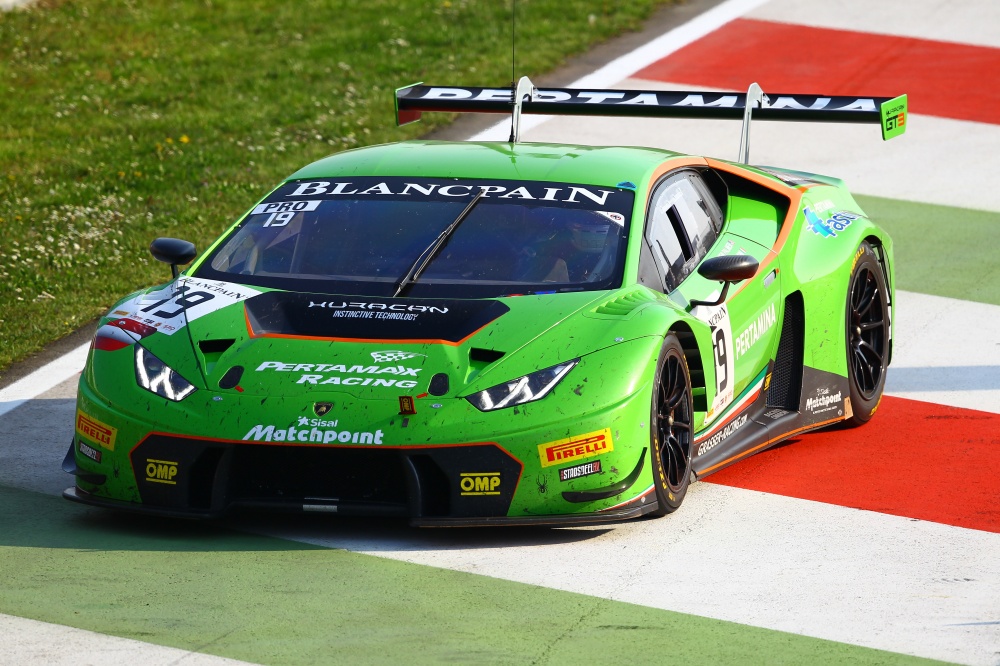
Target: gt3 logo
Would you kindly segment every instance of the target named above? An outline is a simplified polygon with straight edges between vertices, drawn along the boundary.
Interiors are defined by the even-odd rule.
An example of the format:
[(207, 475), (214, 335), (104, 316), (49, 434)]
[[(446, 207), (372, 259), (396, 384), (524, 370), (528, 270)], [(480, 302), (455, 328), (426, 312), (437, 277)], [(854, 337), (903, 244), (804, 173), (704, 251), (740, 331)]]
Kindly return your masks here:
[(500, 495), (499, 489), (501, 482), (501, 477), (500, 472), (487, 472), (485, 473), (460, 473), (460, 487), (462, 496)]
[(905, 113), (901, 112), (896, 115), (886, 118), (885, 125), (885, 130), (890, 131), (896, 129), (896, 128), (905, 126), (906, 121), (905, 117)]
[(178, 463), (174, 461), (170, 461), (151, 459), (147, 459), (145, 470), (147, 482), (161, 483), (171, 485), (176, 485), (174, 478), (178, 472)]

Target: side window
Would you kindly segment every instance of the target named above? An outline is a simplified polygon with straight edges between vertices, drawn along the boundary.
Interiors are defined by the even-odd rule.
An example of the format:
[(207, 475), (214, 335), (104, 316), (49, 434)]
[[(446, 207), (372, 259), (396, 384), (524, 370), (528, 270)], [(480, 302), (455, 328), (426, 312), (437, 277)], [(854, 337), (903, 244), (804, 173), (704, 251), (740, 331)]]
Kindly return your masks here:
[(706, 255), (718, 236), (722, 221), (721, 211), (699, 174), (692, 170), (684, 170), (667, 177), (656, 186), (651, 197), (648, 211), (645, 237), (656, 268), (663, 281), (665, 291), (673, 291)]

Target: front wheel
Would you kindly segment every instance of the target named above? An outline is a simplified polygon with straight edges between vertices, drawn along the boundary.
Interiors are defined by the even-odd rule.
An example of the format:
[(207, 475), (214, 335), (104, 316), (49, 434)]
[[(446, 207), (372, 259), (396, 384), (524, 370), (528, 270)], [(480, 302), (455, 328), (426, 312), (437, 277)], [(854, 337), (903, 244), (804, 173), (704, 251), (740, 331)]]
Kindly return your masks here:
[(651, 454), (653, 474), (653, 483), (659, 507), (651, 515), (664, 516), (679, 508), (686, 494), (689, 483), (694, 434), (693, 429), (693, 405), (690, 376), (683, 350), (676, 336), (670, 333), (665, 339), (657, 364), (651, 402)]
[(872, 248), (867, 242), (863, 242), (857, 252), (857, 259), (851, 273), (846, 311), (847, 364), (852, 416), (844, 422), (849, 427), (862, 425), (872, 417), (883, 393), (889, 352), (889, 327), (888, 294), (882, 269)]

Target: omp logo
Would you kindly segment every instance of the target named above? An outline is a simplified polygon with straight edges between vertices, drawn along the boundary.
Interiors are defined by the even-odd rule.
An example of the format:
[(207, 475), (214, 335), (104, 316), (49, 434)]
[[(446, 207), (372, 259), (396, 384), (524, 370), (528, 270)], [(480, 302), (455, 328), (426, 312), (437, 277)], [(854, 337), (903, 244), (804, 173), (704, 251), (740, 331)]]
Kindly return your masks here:
[(114, 450), (117, 429), (107, 425), (97, 419), (93, 418), (79, 410), (77, 411), (76, 430), (83, 436), (95, 442), (102, 447), (112, 451)]
[(538, 445), (540, 460), (543, 467), (570, 462), (575, 460), (597, 456), (614, 450), (610, 429), (606, 428), (602, 430), (578, 436)]
[(500, 495), (499, 489), (501, 482), (501, 477), (500, 472), (484, 472), (482, 473), (460, 473), (460, 487), (462, 496)]
[(178, 472), (178, 463), (174, 461), (170, 461), (151, 459), (147, 459), (145, 469), (146, 477), (146, 481), (171, 485), (177, 485), (174, 479)]

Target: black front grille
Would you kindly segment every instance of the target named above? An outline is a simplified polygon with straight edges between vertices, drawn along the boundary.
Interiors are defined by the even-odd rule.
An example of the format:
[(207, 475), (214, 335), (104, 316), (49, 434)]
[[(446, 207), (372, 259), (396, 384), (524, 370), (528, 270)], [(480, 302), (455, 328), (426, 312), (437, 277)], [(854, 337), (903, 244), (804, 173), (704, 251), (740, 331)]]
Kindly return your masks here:
[(802, 379), (804, 323), (804, 308), (801, 293), (796, 292), (786, 297), (780, 339), (767, 396), (767, 406), (777, 407), (790, 411), (797, 411), (799, 407)]
[(397, 451), (370, 449), (346, 449), (287, 446), (245, 445), (234, 447), (227, 498), (230, 502), (251, 501), (302, 502), (311, 498), (324, 498), (344, 502), (397, 504), (407, 506), (407, 483), (402, 457)]

